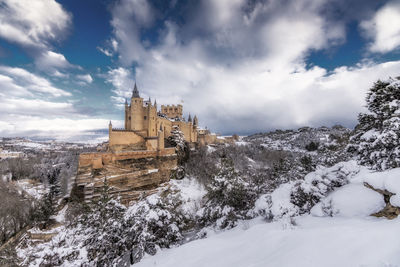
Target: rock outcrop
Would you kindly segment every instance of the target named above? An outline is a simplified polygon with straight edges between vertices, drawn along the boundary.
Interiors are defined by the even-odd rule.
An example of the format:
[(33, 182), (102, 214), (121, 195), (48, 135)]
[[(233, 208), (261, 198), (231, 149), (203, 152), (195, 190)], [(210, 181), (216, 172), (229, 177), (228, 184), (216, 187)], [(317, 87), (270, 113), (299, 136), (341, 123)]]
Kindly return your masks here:
[(110, 189), (110, 194), (116, 197), (120, 197), (120, 201), (124, 204), (129, 204), (130, 201), (137, 200), (140, 196), (150, 194), (154, 192), (160, 184), (169, 181), (172, 173), (177, 167), (177, 157), (175, 153), (175, 148), (171, 148), (158, 151), (135, 151), (95, 153), (84, 153), (80, 155), (77, 178), (73, 192), (75, 195), (87, 202), (99, 197), (106, 181)]

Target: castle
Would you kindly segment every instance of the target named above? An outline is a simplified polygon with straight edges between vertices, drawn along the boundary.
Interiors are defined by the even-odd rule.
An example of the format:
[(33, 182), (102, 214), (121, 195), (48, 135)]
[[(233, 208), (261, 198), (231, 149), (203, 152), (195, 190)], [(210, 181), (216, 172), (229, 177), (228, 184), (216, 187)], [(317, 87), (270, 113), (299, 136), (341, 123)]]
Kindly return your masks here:
[[(183, 105), (161, 105), (161, 110), (157, 111), (157, 104), (155, 100), (152, 104), (151, 99), (145, 100), (140, 96), (138, 88), (135, 83), (130, 102), (125, 101), (125, 118), (124, 129), (113, 129), (111, 121), (109, 125), (109, 147), (110, 151), (121, 151), (144, 150), (152, 151), (157, 150), (159, 151), (165, 149), (165, 144), (164, 139), (169, 137), (174, 126), (177, 126), (184, 136), (185, 141), (191, 144), (197, 144), (199, 135), (198, 120), (196, 116), (192, 119), (190, 114), (187, 122), (183, 117)], [(199, 134), (204, 135), (204, 130)]]
[(143, 196), (154, 193), (159, 185), (167, 181), (176, 174), (178, 163), (175, 147), (168, 147), (165, 141), (171, 135), (174, 128), (179, 128), (190, 147), (195, 147), (209, 144), (226, 143), (232, 143), (237, 140), (237, 136), (221, 138), (205, 129), (201, 129), (198, 124), (198, 120), (195, 115), (192, 121), (190, 114), (186, 122), (183, 116), (183, 105), (162, 105), (159, 112), (156, 101), (152, 103), (150, 99), (146, 101), (141, 97), (135, 83), (130, 102), (125, 102), (125, 118), (124, 129), (114, 129), (110, 120), (108, 151), (89, 153), (80, 153), (78, 171), (74, 185), (74, 195), (86, 201), (90, 201), (99, 198), (106, 179), (110, 189), (110, 194), (120, 197), (121, 202), (126, 204)]

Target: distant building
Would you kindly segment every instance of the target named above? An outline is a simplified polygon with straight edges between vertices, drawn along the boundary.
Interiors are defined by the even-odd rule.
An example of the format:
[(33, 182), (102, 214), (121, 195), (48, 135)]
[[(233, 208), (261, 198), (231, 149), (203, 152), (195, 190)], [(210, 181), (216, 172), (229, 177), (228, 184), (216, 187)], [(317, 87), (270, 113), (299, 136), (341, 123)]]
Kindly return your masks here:
[(25, 154), (22, 152), (13, 152), (5, 150), (2, 150), (0, 147), (0, 159), (13, 158), (20, 158), (24, 156)]

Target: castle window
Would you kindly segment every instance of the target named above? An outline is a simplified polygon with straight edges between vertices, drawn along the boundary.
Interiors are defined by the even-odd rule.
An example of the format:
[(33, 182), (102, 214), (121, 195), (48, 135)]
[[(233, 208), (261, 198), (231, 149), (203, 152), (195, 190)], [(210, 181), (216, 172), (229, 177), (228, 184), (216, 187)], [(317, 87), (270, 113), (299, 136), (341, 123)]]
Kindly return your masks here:
[(131, 116), (129, 116), (129, 120), (131, 120)]
[(147, 116), (144, 116), (144, 120), (148, 119), (147, 118)]

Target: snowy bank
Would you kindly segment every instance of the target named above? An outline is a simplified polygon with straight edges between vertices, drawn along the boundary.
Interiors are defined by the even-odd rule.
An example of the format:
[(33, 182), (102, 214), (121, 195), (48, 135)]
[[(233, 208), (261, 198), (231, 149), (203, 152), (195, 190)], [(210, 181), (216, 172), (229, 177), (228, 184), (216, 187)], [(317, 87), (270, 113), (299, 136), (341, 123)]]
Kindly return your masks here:
[(358, 266), (400, 266), (399, 250), (400, 246), (400, 234), (399, 219), (391, 220), (373, 218), (363, 219), (357, 218), (329, 217), (319, 218), (308, 215), (297, 219), (297, 227), (289, 230), (283, 228), (281, 222), (266, 223), (260, 222), (246, 230), (239, 227), (199, 240), (194, 241), (177, 248), (164, 250), (152, 257), (148, 256), (134, 266), (139, 267), (152, 266), (175, 267), (180, 266), (203, 267), (220, 267), (243, 266), (255, 267), (268, 266), (290, 267), (297, 266), (317, 267)]

